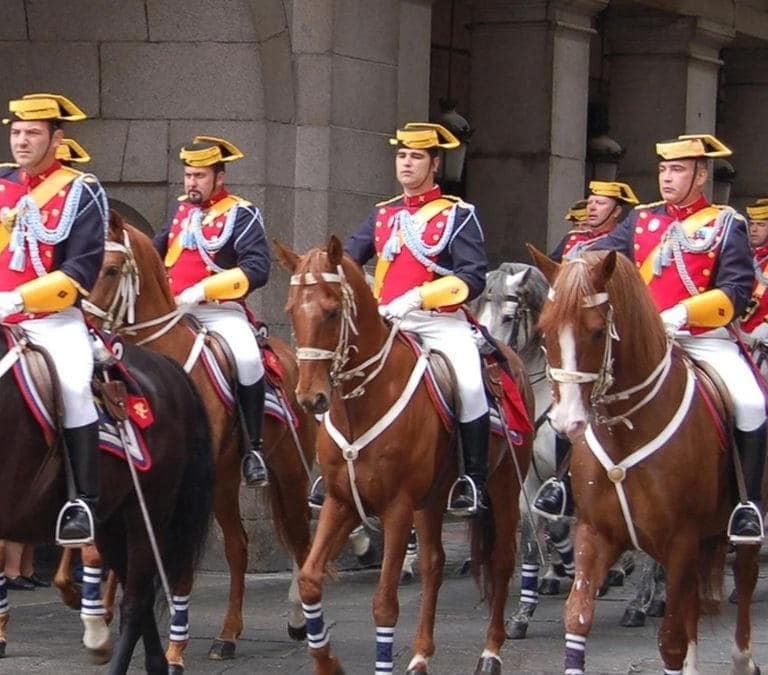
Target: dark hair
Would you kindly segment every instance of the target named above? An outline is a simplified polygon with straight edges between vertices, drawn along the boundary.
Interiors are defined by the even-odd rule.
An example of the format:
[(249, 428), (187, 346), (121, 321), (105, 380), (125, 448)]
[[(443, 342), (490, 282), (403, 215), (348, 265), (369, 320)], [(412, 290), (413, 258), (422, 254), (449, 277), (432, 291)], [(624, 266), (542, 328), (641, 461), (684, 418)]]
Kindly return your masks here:
[[(433, 159), (439, 155), (440, 147), (431, 147), (427, 148), (420, 148), (426, 151)], [(399, 142), (396, 147), (398, 150), (402, 148), (407, 149), (414, 149), (407, 146), (400, 142)]]

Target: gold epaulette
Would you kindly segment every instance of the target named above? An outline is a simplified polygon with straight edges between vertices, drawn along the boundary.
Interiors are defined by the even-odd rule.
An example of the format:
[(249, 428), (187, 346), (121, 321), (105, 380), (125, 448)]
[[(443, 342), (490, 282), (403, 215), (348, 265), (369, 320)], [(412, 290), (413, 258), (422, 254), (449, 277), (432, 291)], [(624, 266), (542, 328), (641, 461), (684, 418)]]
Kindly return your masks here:
[(661, 200), (649, 203), (639, 204), (634, 207), (633, 210), (637, 210), (649, 208), (659, 206), (665, 204), (665, 200)]
[(375, 204), (376, 207), (386, 206), (387, 205), (404, 197), (403, 193), (395, 196), (381, 202)]
[(442, 198), (455, 202), (458, 207), (468, 209), (472, 208), (472, 205), (469, 203), (464, 201), (461, 197), (450, 195), (442, 195)]
[(236, 195), (231, 195), (230, 193), (229, 197), (232, 199), (237, 200), (237, 206), (241, 206), (245, 207), (249, 206), (253, 206), (252, 202), (249, 201), (243, 198)]

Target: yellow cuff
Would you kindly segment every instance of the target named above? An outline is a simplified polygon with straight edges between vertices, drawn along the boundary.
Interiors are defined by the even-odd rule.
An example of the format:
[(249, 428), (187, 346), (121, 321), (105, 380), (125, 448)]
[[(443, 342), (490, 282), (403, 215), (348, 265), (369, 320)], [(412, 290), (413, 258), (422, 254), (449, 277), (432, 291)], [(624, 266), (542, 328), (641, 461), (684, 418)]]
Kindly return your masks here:
[(237, 267), (213, 275), (203, 280), (203, 287), (206, 300), (225, 300), (238, 299), (243, 297), (248, 293), (249, 283), (247, 277), (241, 268)]
[(74, 305), (78, 295), (78, 285), (62, 271), (55, 271), (25, 283), (17, 288), (22, 297), (24, 304), (24, 312), (49, 312), (62, 310)]
[(686, 299), (682, 301), (688, 312), (688, 325), (698, 327), (708, 327), (712, 328), (724, 326), (731, 322), (734, 316), (734, 307), (727, 295), (721, 289), (714, 289)]
[(466, 283), (462, 280), (455, 276), (450, 275), (422, 285), (419, 289), (422, 299), (422, 305), (424, 309), (433, 309), (446, 306), (460, 304), (468, 297), (469, 289)]

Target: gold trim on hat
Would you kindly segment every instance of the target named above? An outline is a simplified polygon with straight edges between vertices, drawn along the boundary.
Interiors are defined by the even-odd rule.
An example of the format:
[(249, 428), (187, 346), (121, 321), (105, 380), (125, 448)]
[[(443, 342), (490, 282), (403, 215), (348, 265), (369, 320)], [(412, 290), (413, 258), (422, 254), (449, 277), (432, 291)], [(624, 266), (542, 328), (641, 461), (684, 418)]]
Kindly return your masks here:
[(395, 137), (388, 140), (391, 145), (402, 145), (408, 148), (417, 149), (427, 149), (436, 147), (448, 150), (458, 148), (461, 144), (460, 140), (444, 126), (439, 124), (423, 122), (408, 122), (403, 128), (396, 131)]
[(576, 223), (580, 223), (585, 221), (587, 217), (587, 213), (586, 206), (587, 202), (584, 198), (575, 202), (569, 209), (564, 216), (564, 220)]
[(732, 155), (732, 151), (714, 136), (709, 134), (691, 134), (679, 136), (677, 139), (656, 143), (656, 154), (663, 160), (709, 158), (728, 157)]
[(56, 149), (55, 158), (58, 160), (73, 163), (86, 163), (90, 161), (91, 157), (87, 151), (76, 140), (69, 138), (63, 138)]
[(243, 152), (232, 143), (222, 138), (202, 135), (198, 135), (193, 138), (193, 144), (200, 144), (211, 143), (211, 147), (196, 149), (181, 148), (179, 156), (182, 161), (192, 167), (208, 167), (218, 163), (235, 161), (244, 157)]
[(747, 206), (746, 209), (749, 220), (755, 220), (764, 221), (768, 220), (768, 198), (759, 198), (754, 203)]
[(595, 195), (610, 197), (624, 202), (631, 205), (635, 205), (639, 204), (639, 200), (632, 189), (628, 184), (621, 182), (595, 181), (590, 181), (589, 186), (590, 192)]
[(79, 121), (87, 118), (86, 114), (68, 98), (58, 94), (39, 93), (25, 95), (21, 99), (11, 100), (9, 104), (9, 110), (14, 117), (2, 119), (4, 124), (8, 124), (15, 119), (23, 121)]

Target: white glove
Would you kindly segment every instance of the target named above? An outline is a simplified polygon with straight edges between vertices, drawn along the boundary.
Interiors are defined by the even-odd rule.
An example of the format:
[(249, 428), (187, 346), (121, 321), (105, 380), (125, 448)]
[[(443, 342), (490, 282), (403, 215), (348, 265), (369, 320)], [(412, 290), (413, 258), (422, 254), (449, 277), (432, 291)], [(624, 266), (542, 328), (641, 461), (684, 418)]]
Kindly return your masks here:
[(23, 310), (24, 305), (22, 295), (17, 291), (8, 291), (4, 292), (0, 292), (0, 322), (11, 315), (19, 312)]
[(688, 312), (686, 307), (682, 304), (677, 304), (672, 307), (661, 312), (660, 315), (666, 331), (668, 335), (674, 336), (681, 328), (687, 324), (688, 320)]
[(206, 298), (203, 284), (200, 282), (182, 291), (175, 299), (177, 306), (192, 306), (204, 301)]
[(390, 320), (402, 319), (405, 315), (414, 310), (422, 308), (422, 300), (420, 292), (418, 288), (413, 288), (385, 305), (379, 306), (378, 311), (384, 317)]

